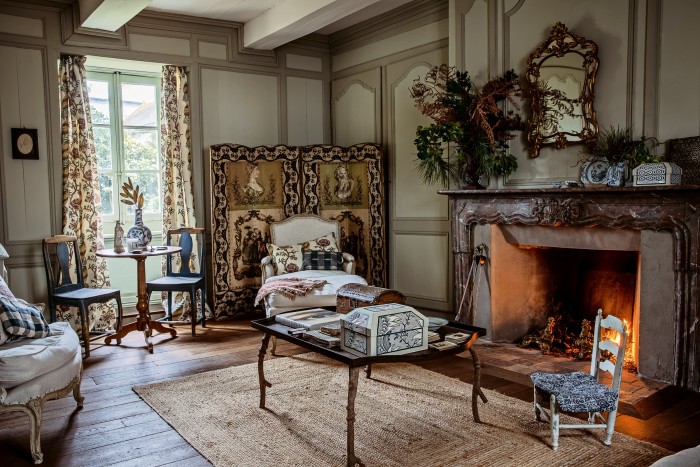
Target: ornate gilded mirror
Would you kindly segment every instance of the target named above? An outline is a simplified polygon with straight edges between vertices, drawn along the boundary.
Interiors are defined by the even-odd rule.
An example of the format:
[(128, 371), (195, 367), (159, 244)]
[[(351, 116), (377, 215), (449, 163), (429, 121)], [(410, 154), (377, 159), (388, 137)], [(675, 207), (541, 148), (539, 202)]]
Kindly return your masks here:
[(558, 149), (562, 149), (569, 145), (589, 143), (597, 138), (598, 126), (594, 104), (594, 84), (599, 62), (596, 43), (569, 32), (564, 24), (558, 22), (552, 29), (549, 38), (536, 49), (528, 58), (526, 76), (530, 89), (532, 115), (528, 135), (528, 142), (532, 157), (538, 157), (542, 146), (553, 146)]

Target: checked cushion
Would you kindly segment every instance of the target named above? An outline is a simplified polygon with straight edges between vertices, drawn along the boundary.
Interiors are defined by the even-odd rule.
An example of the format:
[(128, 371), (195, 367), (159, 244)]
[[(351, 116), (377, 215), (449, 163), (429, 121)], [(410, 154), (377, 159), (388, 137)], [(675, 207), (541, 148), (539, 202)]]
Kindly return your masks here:
[(0, 296), (0, 322), (7, 333), (14, 336), (33, 338), (43, 338), (49, 336), (51, 332), (48, 324), (39, 308), (14, 298), (10, 299), (6, 297)]

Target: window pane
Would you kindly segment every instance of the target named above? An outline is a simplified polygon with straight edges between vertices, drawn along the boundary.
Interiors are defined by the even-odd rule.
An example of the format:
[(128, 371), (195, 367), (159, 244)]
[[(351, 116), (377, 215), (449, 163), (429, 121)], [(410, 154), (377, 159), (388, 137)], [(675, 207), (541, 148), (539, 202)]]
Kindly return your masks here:
[(102, 213), (105, 216), (114, 214), (113, 197), (113, 177), (103, 174), (99, 174), (99, 181), (101, 201)]
[(90, 104), (91, 120), (93, 124), (110, 124), (110, 113), (108, 88), (108, 82), (104, 81), (88, 80), (88, 93)]
[[(144, 212), (148, 212), (155, 213), (160, 212), (160, 200), (159, 177), (155, 171), (154, 173), (129, 173), (125, 174), (125, 181), (129, 176), (134, 186), (139, 185), (139, 190), (144, 196), (144, 203), (143, 208)], [(134, 212), (134, 206), (127, 206), (127, 212), (132, 213)]]
[(122, 104), (123, 124), (127, 126), (157, 126), (156, 90), (155, 86), (151, 85), (122, 84)]
[(107, 171), (112, 170), (112, 157), (111, 134), (109, 128), (101, 127), (93, 127), (94, 138), (97, 158), (98, 170), (101, 171)]
[(142, 130), (124, 129), (124, 166), (126, 170), (158, 170), (158, 163), (157, 141), (158, 135), (156, 130)]

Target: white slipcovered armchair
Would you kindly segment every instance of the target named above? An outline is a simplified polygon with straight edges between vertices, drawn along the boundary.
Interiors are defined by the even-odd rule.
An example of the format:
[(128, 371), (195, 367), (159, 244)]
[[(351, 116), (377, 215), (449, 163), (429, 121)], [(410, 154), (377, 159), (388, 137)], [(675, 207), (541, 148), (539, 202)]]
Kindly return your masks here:
[[(365, 279), (355, 274), (355, 261), (353, 256), (347, 253), (342, 253), (343, 259), (342, 270), (301, 270), (293, 272), (286, 272), (275, 266), (273, 256), (266, 256), (262, 261), (262, 279), (263, 283), (280, 279), (294, 278), (324, 280), (328, 282), (321, 288), (315, 289), (306, 295), (297, 296), (292, 299), (278, 293), (272, 293), (264, 298), (264, 303), (267, 317), (285, 312), (314, 307), (336, 307), (336, 291), (345, 284), (356, 283), (367, 285)], [(271, 240), (273, 245), (285, 246), (298, 244), (315, 240), (333, 233), (339, 246), (340, 239), (338, 222), (324, 219), (318, 216), (310, 214), (300, 214), (288, 218), (282, 221), (271, 224)]]

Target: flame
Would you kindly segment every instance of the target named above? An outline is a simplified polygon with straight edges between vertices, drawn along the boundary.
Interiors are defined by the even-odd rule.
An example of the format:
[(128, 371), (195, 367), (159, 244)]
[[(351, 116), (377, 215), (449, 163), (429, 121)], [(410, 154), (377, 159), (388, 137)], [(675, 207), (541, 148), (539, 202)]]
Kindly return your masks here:
[[(625, 368), (636, 371), (636, 360), (634, 354), (634, 346), (635, 340), (633, 328), (629, 324), (627, 320), (623, 319), (624, 324), (628, 330), (628, 338), (626, 343), (626, 347), (624, 351), (624, 362), (623, 364)], [(621, 340), (621, 335), (616, 331), (612, 329), (606, 329), (604, 333), (603, 338), (611, 341), (619, 347)]]

